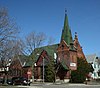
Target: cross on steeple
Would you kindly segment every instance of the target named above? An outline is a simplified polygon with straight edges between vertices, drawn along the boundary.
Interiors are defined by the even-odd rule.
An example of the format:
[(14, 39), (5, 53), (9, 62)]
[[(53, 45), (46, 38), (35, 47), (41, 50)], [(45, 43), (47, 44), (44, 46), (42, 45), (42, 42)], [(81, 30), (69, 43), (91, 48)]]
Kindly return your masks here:
[(67, 14), (67, 9), (65, 7), (65, 14)]

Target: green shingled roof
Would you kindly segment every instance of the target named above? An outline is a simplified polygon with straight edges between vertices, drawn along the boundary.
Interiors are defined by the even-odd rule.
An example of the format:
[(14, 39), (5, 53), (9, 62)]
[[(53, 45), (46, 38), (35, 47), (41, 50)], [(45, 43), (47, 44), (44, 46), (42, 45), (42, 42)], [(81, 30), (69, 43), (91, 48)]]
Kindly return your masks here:
[[(56, 53), (58, 46), (58, 44), (53, 44), (55, 45), (50, 45), (38, 48), (35, 49), (31, 55), (33, 55), (29, 57), (29, 55), (27, 61), (26, 59), (25, 67), (28, 66), (32, 66), (32, 64), (33, 64), (38, 60), (39, 56), (44, 49), (50, 57), (51, 56), (53, 59), (54, 57), (54, 53)], [(31, 57), (35, 58), (34, 59), (34, 61), (33, 61)]]
[(19, 58), (21, 62), (23, 67), (30, 66), (32, 66), (33, 61), (29, 56), (23, 55), (19, 55)]
[(64, 40), (69, 46), (70, 44), (73, 40), (72, 41), (72, 36), (71, 31), (69, 27), (67, 14), (65, 14), (64, 26), (62, 32), (61, 40)]
[(34, 64), (33, 60), (27, 60), (24, 67), (32, 66), (32, 64)]
[(34, 58), (36, 62), (37, 60), (39, 57), (39, 56), (44, 49), (50, 57), (51, 56), (53, 59), (54, 57), (54, 53), (56, 53), (58, 46), (58, 44), (53, 44), (55, 45), (50, 45), (38, 48), (37, 48), (33, 51), (32, 55)]

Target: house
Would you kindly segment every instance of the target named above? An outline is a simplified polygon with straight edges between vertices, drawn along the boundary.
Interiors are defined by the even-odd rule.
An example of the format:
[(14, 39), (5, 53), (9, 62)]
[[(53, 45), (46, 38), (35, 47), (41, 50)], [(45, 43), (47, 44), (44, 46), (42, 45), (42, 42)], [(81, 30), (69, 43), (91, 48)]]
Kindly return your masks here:
[[(75, 33), (75, 37), (73, 40), (71, 30), (68, 23), (68, 17), (66, 12), (65, 10), (65, 14), (64, 25), (62, 31), (62, 33), (60, 43), (52, 45), (50, 45), (34, 49), (33, 53), (32, 54), (34, 58), (35, 59), (36, 59), (34, 74), (34, 78), (39, 81), (39, 80), (43, 80), (43, 72), (45, 69), (45, 65), (49, 62), (47, 61), (51, 58), (53, 58), (55, 62), (58, 67), (56, 69), (56, 79), (58, 79), (66, 81), (69, 79), (70, 79), (71, 75), (71, 71), (73, 70), (77, 70), (77, 58), (80, 58), (85, 59), (85, 55), (84, 54), (81, 46), (78, 39), (77, 33)], [(44, 69), (43, 67), (44, 65)]]
[[(8, 78), (15, 77), (20, 77), (18, 76), (23, 77), (25, 77), (30, 79), (32, 77), (32, 73), (30, 72), (32, 72), (32, 68), (30, 64), (30, 60), (28, 60), (29, 58), (28, 57), (23, 55), (18, 55), (20, 56), (17, 56), (13, 58), (9, 67), (8, 76)], [(31, 62), (32, 62), (32, 61), (31, 60)], [(27, 62), (28, 62), (28, 63), (27, 64)]]
[(92, 54), (90, 55), (86, 55), (86, 58), (87, 62), (91, 64), (94, 70), (92, 74), (91, 72), (91, 77), (94, 79), (99, 79), (100, 77), (99, 70), (100, 72), (100, 59), (96, 54)]
[(3, 77), (4, 75), (4, 70), (5, 72), (3, 65), (2, 66), (2, 61), (0, 61), (0, 77)]
[(1, 60), (0, 63), (0, 76), (1, 78), (5, 78), (6, 75), (9, 71), (9, 67), (11, 63), (11, 60), (10, 59), (8, 60), (4, 61), (6, 60)]
[(11, 79), (13, 77), (24, 77), (30, 79), (32, 79), (32, 66), (33, 62), (32, 59), (29, 58), (29, 56), (22, 55), (18, 55), (16, 56), (11, 59), (4, 61), (1, 60), (0, 63), (0, 78), (4, 78)]

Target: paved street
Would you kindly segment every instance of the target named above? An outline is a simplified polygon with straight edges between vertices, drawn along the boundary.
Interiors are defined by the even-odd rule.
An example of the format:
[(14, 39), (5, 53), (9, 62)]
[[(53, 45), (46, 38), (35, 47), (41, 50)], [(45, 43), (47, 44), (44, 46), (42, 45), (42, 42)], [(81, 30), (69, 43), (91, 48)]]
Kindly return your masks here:
[(33, 84), (30, 86), (20, 86), (22, 85), (16, 86), (0, 86), (0, 88), (100, 88), (100, 85), (92, 85), (78, 84)]
[(70, 85), (68, 84), (65, 84), (61, 85), (46, 85), (36, 86), (34, 87), (32, 86), (28, 88), (100, 88), (100, 85), (85, 85), (81, 84), (83, 85), (79, 84), (81, 85), (73, 84), (75, 85), (71, 84)]

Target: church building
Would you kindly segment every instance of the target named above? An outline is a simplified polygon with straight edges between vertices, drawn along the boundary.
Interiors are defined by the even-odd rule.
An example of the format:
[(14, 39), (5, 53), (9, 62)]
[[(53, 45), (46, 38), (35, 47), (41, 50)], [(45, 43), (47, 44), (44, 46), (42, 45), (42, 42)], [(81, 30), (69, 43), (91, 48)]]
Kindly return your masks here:
[[(68, 21), (68, 17), (66, 12), (65, 10), (65, 15), (63, 28), (62, 30), (61, 39), (59, 43), (57, 44), (45, 46), (38, 48), (34, 49), (33, 54), (33, 55), (36, 60), (36, 62), (34, 68), (34, 77), (36, 81), (40, 81), (42, 80), (43, 82), (43, 75), (46, 74), (42, 72), (45, 70), (45, 65), (46, 65), (48, 60), (51, 58), (53, 58), (55, 62), (56, 66), (57, 64), (56, 73), (56, 79), (64, 80), (69, 79), (70, 79), (71, 75), (70, 75), (72, 70), (77, 70), (77, 58), (81, 58), (85, 59), (85, 55), (84, 54), (81, 46), (78, 39), (77, 33), (75, 33), (75, 36), (73, 40), (72, 36), (71, 29), (70, 29)], [(44, 69), (43, 67), (44, 65)]]

